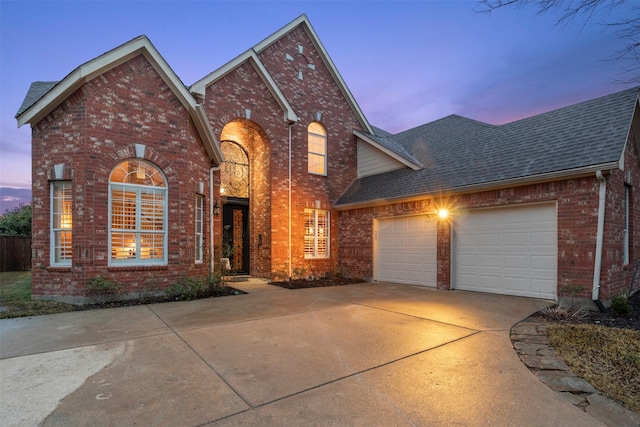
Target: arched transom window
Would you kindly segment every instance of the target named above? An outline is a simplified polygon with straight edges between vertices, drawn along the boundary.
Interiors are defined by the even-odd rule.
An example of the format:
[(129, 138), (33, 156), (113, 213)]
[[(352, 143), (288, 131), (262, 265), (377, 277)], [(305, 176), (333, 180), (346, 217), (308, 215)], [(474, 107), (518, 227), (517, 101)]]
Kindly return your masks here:
[(110, 223), (109, 244), (111, 248), (110, 265), (148, 265), (167, 264), (167, 186), (165, 177), (157, 167), (146, 161), (138, 159), (129, 159), (120, 163), (112, 170), (109, 181), (109, 201)]
[(327, 134), (323, 125), (313, 121), (308, 127), (308, 172), (313, 174), (326, 175), (327, 173), (326, 165), (327, 151)]
[(221, 186), (220, 191), (222, 196), (241, 198), (249, 198), (249, 161), (246, 152), (237, 144), (231, 141), (221, 141), (221, 150), (225, 160), (221, 169)]

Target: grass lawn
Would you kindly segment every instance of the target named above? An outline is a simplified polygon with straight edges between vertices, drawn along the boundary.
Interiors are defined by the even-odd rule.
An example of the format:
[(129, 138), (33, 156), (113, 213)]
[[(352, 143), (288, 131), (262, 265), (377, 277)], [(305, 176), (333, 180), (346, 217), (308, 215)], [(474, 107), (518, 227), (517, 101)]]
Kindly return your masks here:
[(640, 414), (640, 331), (636, 330), (619, 328), (588, 324), (560, 324), (548, 326), (547, 331), (551, 344), (558, 352), (572, 369), (574, 373), (591, 383), (596, 389), (609, 398), (620, 403), (628, 409)]
[(58, 313), (76, 310), (77, 308), (72, 305), (51, 301), (31, 300), (31, 271), (25, 272), (4, 272), (0, 273), (0, 319)]

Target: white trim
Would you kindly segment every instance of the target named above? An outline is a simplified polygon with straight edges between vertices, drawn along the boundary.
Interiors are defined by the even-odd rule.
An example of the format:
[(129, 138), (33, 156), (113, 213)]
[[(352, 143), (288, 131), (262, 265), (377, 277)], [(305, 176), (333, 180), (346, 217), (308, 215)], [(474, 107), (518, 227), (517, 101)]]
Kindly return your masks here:
[[(505, 180), (476, 184), (453, 188), (439, 190), (439, 194), (446, 191), (447, 194), (458, 195), (518, 186), (535, 184), (590, 175), (598, 170), (608, 170), (617, 168), (617, 162), (610, 163), (548, 173), (531, 176), (521, 177)], [(386, 205), (424, 199), (425, 198), (434, 197), (437, 193), (422, 193), (417, 194), (385, 199), (373, 199), (352, 203), (333, 205), (333, 209), (341, 211), (357, 208), (381, 206)]]
[[(165, 187), (141, 185), (127, 183), (113, 182), (109, 181), (108, 186), (108, 251), (107, 258), (109, 267), (164, 266), (168, 264), (168, 198), (169, 192), (168, 181), (162, 170), (152, 163), (145, 160), (135, 158), (123, 160), (126, 161), (137, 161), (150, 164), (159, 172), (164, 181)], [(135, 235), (135, 246), (136, 250), (134, 258), (114, 260), (112, 252), (113, 220), (112, 216), (113, 208), (112, 192), (116, 187), (122, 189), (130, 189), (136, 193), (136, 202), (135, 217), (136, 225), (134, 229), (129, 229), (121, 231), (115, 231), (116, 233), (129, 234)], [(140, 208), (141, 204), (141, 191), (147, 189), (163, 193), (163, 204), (162, 208), (163, 216), (163, 226), (162, 231), (148, 230), (142, 230), (140, 227), (140, 220), (142, 213)], [(151, 234), (162, 235), (163, 239), (162, 258), (152, 258), (149, 260), (141, 260), (137, 248), (141, 248), (140, 241), (140, 234)], [(112, 170), (118, 167), (123, 161), (117, 164)]]
[[(306, 243), (305, 246), (304, 259), (326, 259), (330, 258), (330, 242), (331, 238), (330, 211), (323, 209), (317, 209), (305, 208), (304, 211), (305, 224), (307, 214), (312, 213), (313, 215), (313, 226), (314, 230), (313, 241), (313, 254), (306, 254)], [(325, 213), (326, 217), (326, 237), (322, 239), (326, 239), (326, 253), (318, 256), (318, 243), (321, 239), (318, 235), (318, 214), (321, 212)], [(304, 239), (306, 242), (307, 238), (305, 233)]]
[(28, 123), (33, 125), (37, 123), (77, 90), (85, 83), (139, 55), (143, 55), (188, 111), (196, 126), (211, 159), (219, 163), (222, 157), (216, 149), (215, 138), (206, 116), (198, 111), (198, 105), (193, 96), (146, 36), (140, 36), (128, 42), (79, 66), (24, 112), (17, 117), (18, 127)]
[(377, 149), (413, 170), (419, 170), (423, 169), (423, 166), (410, 160), (403, 156), (391, 150), (367, 136), (367, 135), (357, 130), (353, 130), (353, 134), (364, 142), (368, 143), (368, 144)]
[(300, 25), (305, 29), (320, 57), (335, 81), (339, 89), (347, 101), (353, 112), (363, 128), (367, 132), (373, 134), (373, 130), (347, 86), (328, 53), (324, 47), (305, 13), (297, 18), (254, 46), (253, 50), (259, 54), (273, 43)]
[[(204, 261), (204, 247), (205, 249), (204, 240), (204, 196), (201, 194), (195, 194), (195, 205), (194, 209), (195, 217), (194, 226), (195, 230), (194, 247), (195, 247), (194, 254), (194, 258), (195, 264), (202, 264)], [(200, 212), (200, 216), (199, 227), (198, 225), (198, 211)]]
[(252, 65), (278, 104), (284, 110), (284, 121), (291, 122), (297, 122), (299, 119), (292, 107), (254, 50), (250, 49), (208, 75), (191, 85), (190, 90), (192, 94), (202, 99), (206, 98), (206, 88), (223, 77), (233, 71), (247, 60)]
[[(56, 201), (55, 194), (56, 186), (68, 184), (70, 193), (73, 190), (71, 181), (67, 180), (50, 181), (50, 265), (53, 267), (69, 267), (72, 265), (73, 247), (73, 198), (71, 193), (68, 199), (71, 204), (71, 228), (68, 230), (71, 234), (71, 258), (66, 258), (61, 261), (56, 261), (57, 248), (56, 245), (56, 234), (67, 230), (68, 229), (60, 227), (56, 228), (54, 225), (54, 214), (56, 211)], [(63, 204), (66, 198), (60, 198)], [(58, 215), (64, 215), (60, 211)]]

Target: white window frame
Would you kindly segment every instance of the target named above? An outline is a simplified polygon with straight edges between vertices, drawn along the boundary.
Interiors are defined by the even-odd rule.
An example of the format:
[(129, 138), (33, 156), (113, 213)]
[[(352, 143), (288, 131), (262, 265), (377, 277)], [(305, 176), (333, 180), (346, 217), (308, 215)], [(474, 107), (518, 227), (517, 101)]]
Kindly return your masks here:
[[(52, 181), (50, 188), (50, 262), (51, 266), (58, 266), (67, 267), (72, 265), (73, 241), (73, 205), (71, 181)], [(57, 196), (59, 190), (62, 192), (61, 196)]]
[[(168, 203), (167, 199), (168, 191), (167, 180), (159, 169), (150, 163), (140, 159), (129, 159), (118, 164), (114, 170), (126, 161), (135, 162), (145, 166), (137, 169), (146, 174), (145, 182), (156, 182), (161, 175), (164, 186), (135, 184), (123, 182), (109, 182), (109, 191), (108, 204), (109, 210), (108, 229), (109, 265), (114, 267), (167, 265), (168, 255)], [(117, 228), (113, 227), (114, 221), (114, 201), (113, 197), (114, 191), (120, 191), (136, 198), (133, 210), (134, 224), (130, 224), (129, 228), (125, 227)], [(145, 229), (143, 218), (143, 195), (161, 196), (161, 229)], [(145, 246), (142, 241), (143, 235), (156, 235), (161, 238), (162, 252), (162, 257), (143, 257)], [(114, 253), (113, 240), (114, 234), (128, 235), (133, 236), (133, 240), (128, 244), (132, 245), (129, 254), (122, 255), (122, 251)], [(126, 197), (122, 197), (123, 210), (127, 208), (126, 203)], [(153, 204), (155, 200), (151, 199), (152, 203), (145, 205), (153, 210)], [(146, 219), (147, 224), (153, 222), (156, 218)], [(123, 212), (122, 217), (126, 221), (127, 214)], [(153, 251), (152, 247), (149, 252)]]
[(204, 196), (200, 194), (196, 194), (195, 199), (195, 252), (194, 256), (196, 264), (202, 264), (204, 261)]
[[(328, 149), (326, 128), (319, 122), (312, 122), (308, 127), (308, 173), (318, 175), (327, 176), (327, 154)], [(313, 158), (322, 158), (322, 172), (314, 171), (311, 167), (320, 163), (312, 161)], [(311, 130), (312, 128), (317, 126), (323, 133), (319, 133)], [(313, 147), (316, 146), (322, 146), (323, 152), (319, 151)], [(322, 139), (322, 143), (318, 142)]]
[(624, 188), (624, 214), (623, 247), (623, 264), (626, 265), (630, 263), (630, 204), (631, 186), (625, 183)]
[[(304, 209), (305, 216), (304, 239), (304, 259), (325, 259), (330, 257), (330, 211), (326, 210), (312, 209)], [(308, 221), (311, 221), (311, 227), (308, 227)]]

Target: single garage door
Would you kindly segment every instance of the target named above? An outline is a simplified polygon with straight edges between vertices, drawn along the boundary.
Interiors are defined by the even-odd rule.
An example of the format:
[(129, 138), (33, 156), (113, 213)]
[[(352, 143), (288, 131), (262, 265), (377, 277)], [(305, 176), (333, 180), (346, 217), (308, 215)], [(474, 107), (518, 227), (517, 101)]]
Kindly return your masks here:
[(430, 220), (425, 216), (409, 216), (377, 220), (375, 232), (377, 236), (376, 243), (377, 247), (376, 254), (376, 271), (375, 280), (382, 281), (436, 287), (436, 241), (437, 229), (435, 220)]
[(457, 219), (454, 228), (454, 288), (459, 289), (549, 299), (556, 299), (557, 285), (557, 218), (555, 203), (469, 211)]

